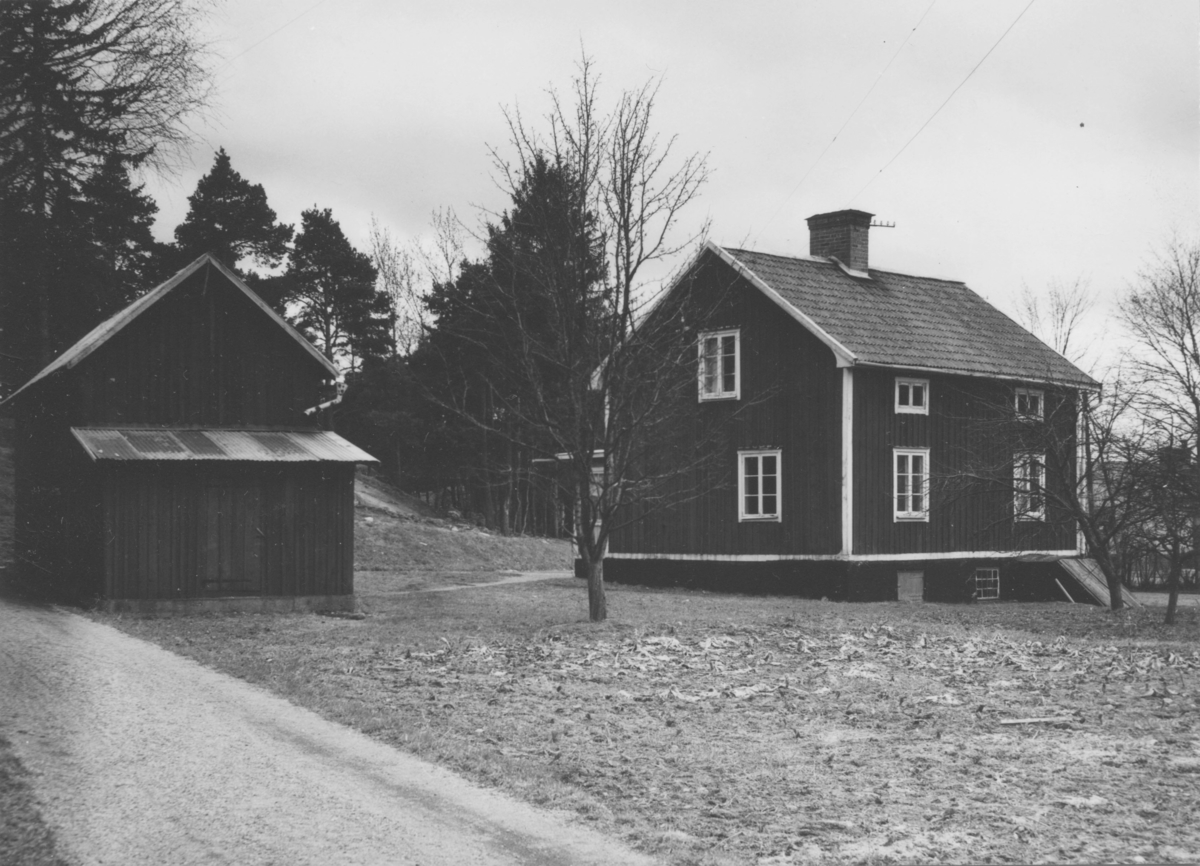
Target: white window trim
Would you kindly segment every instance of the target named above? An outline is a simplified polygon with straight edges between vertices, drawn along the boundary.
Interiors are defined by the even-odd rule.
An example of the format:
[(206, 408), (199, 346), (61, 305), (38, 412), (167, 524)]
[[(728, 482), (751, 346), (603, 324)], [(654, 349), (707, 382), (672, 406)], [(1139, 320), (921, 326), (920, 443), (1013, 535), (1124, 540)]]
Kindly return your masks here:
[[(928, 522), (930, 505), (929, 500), (930, 474), (930, 464), (929, 460), (930, 448), (894, 448), (891, 469), (893, 487), (891, 499), (893, 511), (894, 522)], [(897, 457), (902, 455), (913, 456), (922, 456), (924, 465), (922, 498), (923, 508), (922, 512), (902, 512), (897, 510), (897, 498), (899, 494), (896, 486), (897, 472)]]
[[(1013, 464), (1013, 498), (1014, 520), (1018, 522), (1044, 522), (1046, 499), (1045, 491), (1046, 479), (1046, 463), (1044, 455), (1036, 452), (1019, 452), (1014, 455)], [(1036, 510), (1021, 509), (1021, 498), (1028, 495), (1028, 491), (1022, 491), (1023, 479), (1018, 476), (1019, 468), (1024, 464), (1028, 464), (1031, 460), (1035, 462), (1038, 472), (1037, 482), (1040, 492), (1040, 507)]]
[[(894, 406), (896, 414), (916, 414), (929, 415), (930, 394), (929, 379), (902, 377), (896, 377), (894, 387)], [(902, 385), (912, 386), (917, 385), (923, 388), (924, 396), (923, 405), (919, 407), (901, 404), (899, 399), (900, 395), (900, 389)], [(910, 402), (911, 400), (911, 386), (910, 388)]]
[[(699, 332), (697, 343), (698, 351), (698, 395), (701, 402), (721, 400), (739, 400), (742, 365), (740, 354), (741, 341), (739, 328)], [(707, 394), (704, 389), (704, 344), (706, 339), (714, 338), (720, 339), (727, 336), (734, 336), (734, 361), (735, 367), (733, 392), (720, 392), (713, 394)], [(718, 379), (723, 379), (722, 373), (718, 373)]]
[[(988, 568), (976, 568), (973, 575), (975, 598), (978, 600), (999, 600), (1001, 596), (1001, 584), (1000, 569), (996, 567)], [(983, 596), (979, 595), (979, 576), (985, 572), (989, 572), (985, 577), (990, 578), (994, 576), (995, 580), (995, 595)]]
[[(1027, 388), (1017, 387), (1014, 392), (1014, 411), (1018, 417), (1040, 419), (1044, 419), (1045, 403), (1045, 392), (1040, 389)], [(1021, 396), (1036, 396), (1038, 399), (1038, 409), (1037, 413), (1033, 414), (1021, 412), (1019, 406)]]
[[(738, 465), (737, 471), (738, 477), (738, 508), (739, 522), (780, 522), (782, 511), (782, 467), (781, 450), (776, 449), (738, 451), (737, 455)], [(745, 457), (760, 457), (773, 456), (776, 460), (776, 512), (770, 515), (758, 514), (746, 514), (745, 509)], [(762, 492), (760, 484), (759, 498), (761, 503)], [(760, 461), (760, 480), (761, 478), (761, 459)]]

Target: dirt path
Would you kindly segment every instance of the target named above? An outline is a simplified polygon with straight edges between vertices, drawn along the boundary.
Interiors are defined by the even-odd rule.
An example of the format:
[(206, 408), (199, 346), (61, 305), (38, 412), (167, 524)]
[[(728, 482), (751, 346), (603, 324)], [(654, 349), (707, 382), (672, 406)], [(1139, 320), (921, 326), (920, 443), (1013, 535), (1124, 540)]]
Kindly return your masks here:
[(560, 571), (526, 572), (508, 576), (495, 580), (478, 583), (467, 583), (399, 591), (391, 594), (396, 595), (418, 593), (460, 591), (461, 590), (544, 581), (556, 579), (564, 579), (573, 577), (572, 572), (565, 570)]
[(0, 600), (0, 734), (10, 739), (30, 775), (45, 816), (68, 857), (84, 864), (405, 864), (471, 866), (475, 864), (628, 864), (652, 862), (581, 826), (468, 783), (458, 777), (296, 707), (272, 695), (77, 615)]

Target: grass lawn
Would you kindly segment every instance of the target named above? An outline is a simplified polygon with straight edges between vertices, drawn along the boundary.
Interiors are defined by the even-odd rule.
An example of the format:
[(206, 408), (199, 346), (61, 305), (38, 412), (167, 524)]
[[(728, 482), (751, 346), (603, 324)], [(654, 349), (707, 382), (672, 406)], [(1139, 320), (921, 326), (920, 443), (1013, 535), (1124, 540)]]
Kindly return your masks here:
[[(241, 615), (162, 619), (101, 618), (131, 633), (275, 691), (318, 713), (548, 808), (562, 809), (673, 864), (829, 862), (1195, 862), (1200, 860), (1200, 652), (1200, 612), (1188, 608), (1172, 630), (1158, 625), (1162, 611), (1133, 611), (1117, 616), (1089, 606), (1062, 604), (925, 605), (855, 604), (610, 587), (608, 624), (588, 624), (584, 585), (572, 579), (434, 593), (399, 594), (406, 578), (379, 569), (359, 580), (367, 618)], [(426, 572), (423, 585), (462, 578)]]

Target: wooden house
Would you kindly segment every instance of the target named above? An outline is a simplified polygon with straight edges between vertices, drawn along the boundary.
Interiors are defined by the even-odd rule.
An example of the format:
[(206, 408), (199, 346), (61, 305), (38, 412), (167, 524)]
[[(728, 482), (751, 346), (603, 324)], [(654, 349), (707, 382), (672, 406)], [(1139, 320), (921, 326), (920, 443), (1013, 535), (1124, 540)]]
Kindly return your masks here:
[[(611, 537), (605, 572), (607, 579), (769, 589), (817, 597), (871, 599), (1063, 598), (1070, 577), (1055, 562), (1082, 554), (1076, 524), (1039, 495), (1046, 482), (1074, 483), (1075, 463), (1058, 470), (1036, 453), (1006, 453), (1012, 485), (955, 489), (938, 482), (967, 475), (987, 433), (987, 419), (1008, 413), (1037, 424), (1065, 424), (1061, 439), (1074, 448), (1079, 394), (1099, 387), (1094, 380), (961, 283), (871, 268), (868, 258), (869, 213), (847, 210), (810, 217), (810, 256), (781, 256), (708, 244), (664, 296), (688, 292), (704, 319), (694, 322), (698, 364), (694, 397), (679, 408), (681, 429), (727, 427), (721, 470), (682, 485), (698, 493), (669, 506), (626, 513)], [(1072, 477), (1046, 479), (1047, 470)]]
[(2, 403), (15, 415), (15, 553), (27, 578), (56, 595), (121, 610), (264, 609), (345, 609), (353, 607), (354, 464), (375, 461), (370, 455), (317, 424), (322, 405), (334, 399), (341, 382), (336, 368), (229, 270), (207, 254), (91, 331)]

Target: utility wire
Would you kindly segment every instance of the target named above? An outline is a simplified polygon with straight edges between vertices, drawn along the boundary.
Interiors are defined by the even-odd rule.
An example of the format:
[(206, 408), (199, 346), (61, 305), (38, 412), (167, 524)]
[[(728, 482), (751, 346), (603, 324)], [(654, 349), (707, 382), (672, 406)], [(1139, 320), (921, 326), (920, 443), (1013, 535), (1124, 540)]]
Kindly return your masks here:
[(328, 0), (319, 0), (291, 19), (273, 31), (229, 59), (214, 70), (214, 75), (228, 66), (235, 60), (243, 56), (314, 10), (318, 7), (324, 4)]
[[(938, 0), (931, 0), (930, 4), (882, 70), (878, 74), (871, 86), (851, 112), (822, 151), (791, 190), (765, 224), (759, 233), (772, 223), (810, 175), (876, 88), (884, 75), (895, 61), (901, 52), (932, 9)], [(757, 240), (757, 234), (753, 240)]]
[(851, 206), (862, 194), (908, 147), (935, 118), (980, 67), (1031, 7), (1036, 0), (1031, 0), (974, 67), (969, 71), (967, 75), (925, 122), (888, 162), (868, 181), (850, 201)]

